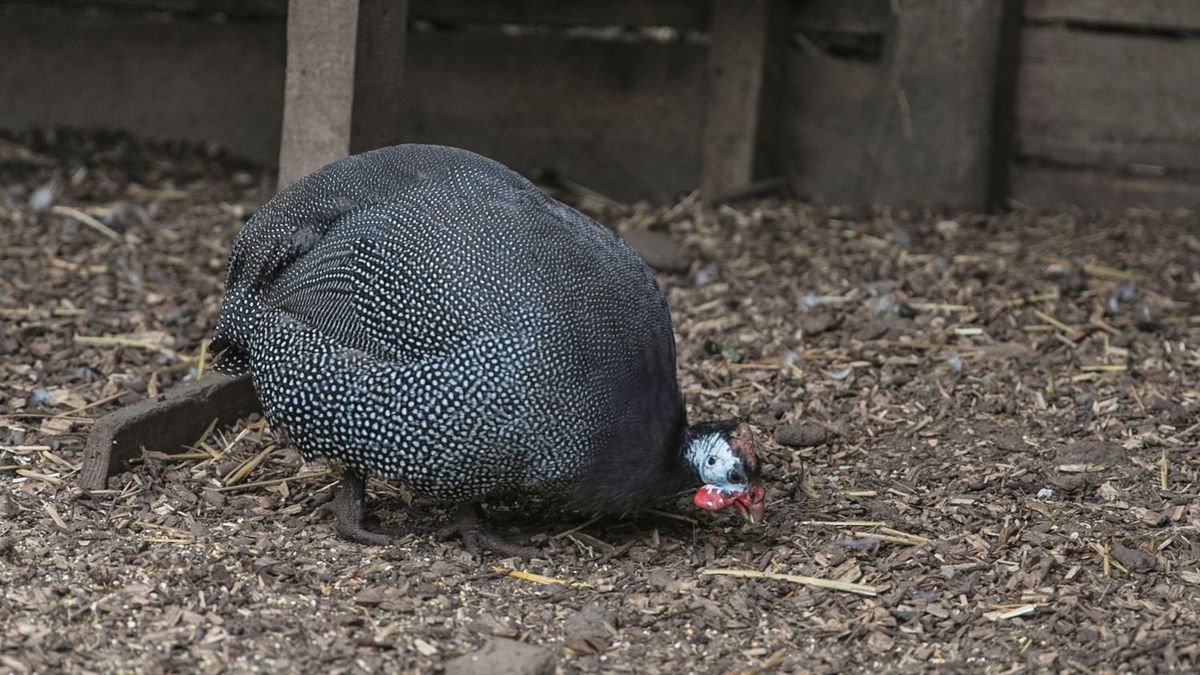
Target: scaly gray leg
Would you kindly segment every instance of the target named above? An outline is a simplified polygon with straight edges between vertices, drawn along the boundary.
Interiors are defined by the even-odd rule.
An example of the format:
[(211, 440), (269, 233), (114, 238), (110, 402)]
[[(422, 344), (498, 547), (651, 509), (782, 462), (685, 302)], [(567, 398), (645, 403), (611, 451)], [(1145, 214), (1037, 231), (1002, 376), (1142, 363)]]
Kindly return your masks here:
[[(335, 529), (339, 536), (353, 542), (371, 545), (389, 545), (405, 533), (397, 528), (368, 528), (365, 522), (365, 476), (360, 472), (344, 467), (341, 487), (332, 506), (335, 516)], [(449, 524), (437, 531), (438, 540), (445, 540), (455, 535), (460, 536), (464, 547), (477, 561), (484, 550), (491, 550), (505, 555), (525, 558), (544, 557), (544, 552), (535, 548), (512, 544), (486, 531), (481, 525), (484, 515), (479, 505), (460, 504)]]
[(335, 517), (335, 530), (339, 536), (353, 542), (372, 545), (388, 545), (395, 541), (395, 535), (370, 530), (364, 525), (365, 497), (365, 478), (363, 474), (350, 468), (344, 468), (342, 476), (342, 484), (333, 506)]
[(491, 550), (505, 555), (526, 558), (545, 557), (545, 553), (537, 548), (516, 545), (488, 532), (482, 527), (481, 522), (485, 517), (482, 508), (479, 504), (461, 504), (456, 507), (456, 512), (450, 523), (437, 532), (438, 540), (445, 540), (457, 534), (461, 539), (464, 547), (477, 561), (481, 559), (481, 555), (484, 550)]

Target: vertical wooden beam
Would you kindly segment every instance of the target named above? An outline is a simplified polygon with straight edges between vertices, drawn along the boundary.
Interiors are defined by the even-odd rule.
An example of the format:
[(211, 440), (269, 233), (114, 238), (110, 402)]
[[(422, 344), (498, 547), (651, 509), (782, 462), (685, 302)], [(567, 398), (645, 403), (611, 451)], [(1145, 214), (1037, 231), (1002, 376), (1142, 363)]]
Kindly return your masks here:
[(1021, 27), (1025, 6), (1025, 0), (1000, 0), (1003, 4), (996, 55), (992, 109), (991, 143), (989, 149), (989, 180), (986, 204), (989, 211), (999, 211), (1008, 208), (1011, 191), (1011, 170), (1016, 151), (1016, 106), (1020, 59)]
[(744, 188), (751, 183), (763, 74), (763, 65), (767, 34), (768, 0), (712, 0), (707, 104), (705, 126), (702, 141), (702, 192), (709, 199)]
[(407, 19), (407, 0), (289, 0), (287, 27), (287, 65), (279, 177), (281, 187), (349, 153), (394, 142), (399, 121), (400, 88)]
[(869, 181), (875, 201), (882, 203), (935, 203), (956, 208), (983, 209), (988, 206), (996, 72), (1006, 3), (993, 0), (893, 0), (894, 21), (885, 55), (885, 84), (880, 89), (879, 122), (873, 155), (873, 176)]
[(767, 10), (761, 89), (756, 134), (752, 178), (761, 183), (764, 178), (778, 180), (786, 174), (785, 149), (787, 145), (784, 141), (787, 131), (785, 124), (785, 107), (787, 100), (791, 8), (789, 0), (769, 0)]
[(323, 165), (348, 154), (353, 101), (354, 65), (357, 28), (358, 0), (289, 0), (287, 23), (287, 61), (278, 186), (282, 188)]
[(357, 40), (350, 146), (350, 152), (354, 153), (394, 144), (399, 141), (403, 71), (407, 32), (408, 0), (359, 0)]

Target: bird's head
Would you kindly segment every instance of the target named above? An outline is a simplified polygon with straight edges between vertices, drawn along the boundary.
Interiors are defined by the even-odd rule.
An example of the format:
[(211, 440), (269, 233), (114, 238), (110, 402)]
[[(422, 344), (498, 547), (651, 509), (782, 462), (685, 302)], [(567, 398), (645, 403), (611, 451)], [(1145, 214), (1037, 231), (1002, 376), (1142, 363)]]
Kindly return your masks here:
[(761, 483), (754, 433), (744, 421), (735, 419), (726, 421), (701, 423), (688, 428), (684, 451), (686, 460), (694, 470), (703, 484), (694, 495), (693, 502), (699, 509), (716, 510), (731, 506), (742, 516), (753, 523), (760, 519), (764, 510), (765, 491)]

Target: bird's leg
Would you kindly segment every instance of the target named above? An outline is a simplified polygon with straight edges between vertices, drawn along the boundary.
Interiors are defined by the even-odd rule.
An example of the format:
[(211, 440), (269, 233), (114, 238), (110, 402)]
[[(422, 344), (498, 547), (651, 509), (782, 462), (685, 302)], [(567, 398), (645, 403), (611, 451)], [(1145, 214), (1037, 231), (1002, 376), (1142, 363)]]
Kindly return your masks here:
[(456, 535), (460, 536), (464, 547), (474, 558), (479, 559), (483, 550), (491, 550), (505, 555), (525, 558), (544, 557), (544, 552), (532, 547), (516, 545), (486, 531), (480, 524), (485, 515), (480, 504), (459, 504), (450, 523), (437, 532), (438, 540), (444, 540)]
[[(342, 485), (332, 505), (335, 516), (335, 530), (340, 537), (353, 542), (371, 545), (390, 545), (404, 533), (386, 528), (369, 528), (366, 523), (365, 504), (366, 478), (361, 472), (345, 467), (342, 473)], [(461, 538), (465, 549), (474, 557), (478, 559), (484, 550), (492, 550), (505, 555), (527, 558), (545, 555), (536, 548), (515, 545), (486, 531), (481, 524), (484, 514), (480, 505), (459, 504), (451, 523), (437, 531), (437, 539), (444, 540), (458, 534)]]
[(335, 516), (335, 529), (339, 536), (353, 542), (372, 545), (387, 545), (393, 543), (395, 536), (369, 530), (364, 524), (365, 514), (365, 475), (348, 467), (343, 470), (341, 487), (333, 505)]

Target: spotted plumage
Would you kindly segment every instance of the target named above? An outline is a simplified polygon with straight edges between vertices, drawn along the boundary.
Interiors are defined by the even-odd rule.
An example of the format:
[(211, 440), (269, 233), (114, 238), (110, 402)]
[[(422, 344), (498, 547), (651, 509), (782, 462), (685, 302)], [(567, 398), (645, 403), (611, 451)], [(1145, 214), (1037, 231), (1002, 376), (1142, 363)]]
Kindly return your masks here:
[[(283, 428), (306, 459), (324, 455), (358, 471), (404, 482), (415, 495), (463, 503), (498, 494), (532, 492), (565, 495), (574, 506), (589, 511), (622, 511), (700, 482), (685, 447), (688, 437), (683, 400), (675, 377), (675, 350), (669, 313), (655, 279), (641, 259), (613, 232), (550, 197), (501, 164), (461, 149), (403, 144), (342, 159), (284, 189), (249, 220), (236, 241), (229, 260), (225, 297), (214, 338), (219, 370), (250, 373), (269, 420)], [(725, 462), (741, 461), (727, 445)]]

